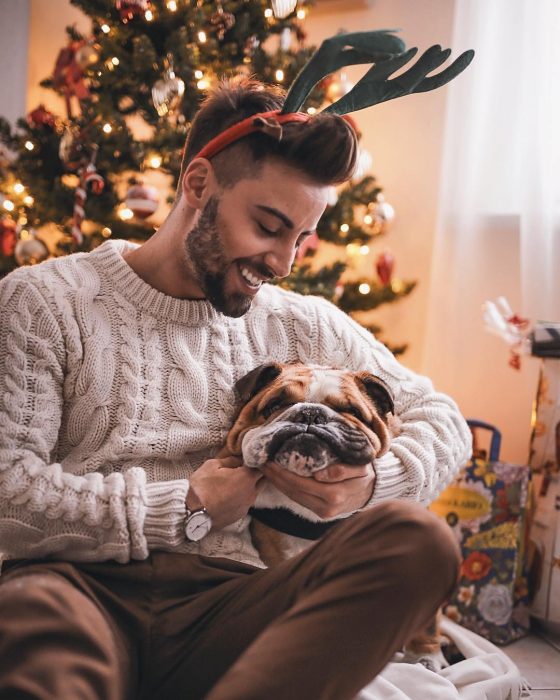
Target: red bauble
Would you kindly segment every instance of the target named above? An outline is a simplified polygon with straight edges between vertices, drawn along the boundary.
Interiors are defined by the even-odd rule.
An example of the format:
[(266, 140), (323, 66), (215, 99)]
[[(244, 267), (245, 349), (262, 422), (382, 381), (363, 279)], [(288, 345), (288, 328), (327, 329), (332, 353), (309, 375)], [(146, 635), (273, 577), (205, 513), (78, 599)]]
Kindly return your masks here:
[(27, 122), (31, 128), (38, 128), (42, 126), (49, 128), (54, 128), (56, 119), (53, 113), (49, 112), (42, 104), (29, 113), (26, 118)]
[(115, 6), (120, 15), (120, 19), (124, 24), (143, 14), (150, 8), (150, 0), (116, 0)]
[(376, 269), (379, 279), (384, 286), (390, 285), (395, 262), (394, 257), (389, 251), (385, 251), (377, 257), (376, 264)]
[(159, 191), (154, 187), (145, 185), (140, 181), (129, 188), (126, 194), (125, 204), (133, 212), (135, 216), (144, 219), (152, 215), (157, 209), (159, 202)]
[(17, 241), (17, 227), (15, 222), (9, 218), (5, 217), (0, 219), (0, 254), (7, 257), (14, 255), (15, 246)]

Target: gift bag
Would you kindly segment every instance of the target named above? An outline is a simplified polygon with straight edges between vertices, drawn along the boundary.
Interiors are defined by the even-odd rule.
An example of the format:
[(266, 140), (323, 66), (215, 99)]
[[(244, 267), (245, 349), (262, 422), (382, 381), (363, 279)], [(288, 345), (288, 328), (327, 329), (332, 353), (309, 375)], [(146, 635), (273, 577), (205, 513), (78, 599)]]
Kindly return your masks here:
[(495, 426), (472, 419), (469, 423), (476, 439), (482, 431), (490, 431), (491, 437), (489, 455), (476, 448), (471, 463), (464, 468), (458, 477), (428, 508), (448, 521), (461, 547), (463, 558), (458, 585), (453, 597), (444, 608), (444, 613), (453, 620), (496, 644), (506, 644), (526, 634), (529, 626), (529, 593), (527, 579), (526, 553), (529, 519), (529, 489), (531, 481), (530, 467), (506, 463), (499, 460), (501, 436)]
[(535, 508), (531, 526), (530, 537), (531, 571), (530, 586), (532, 597), (531, 614), (547, 623), (560, 624), (560, 358), (551, 356), (542, 360), (530, 451), (530, 464), (533, 471), (535, 502)]

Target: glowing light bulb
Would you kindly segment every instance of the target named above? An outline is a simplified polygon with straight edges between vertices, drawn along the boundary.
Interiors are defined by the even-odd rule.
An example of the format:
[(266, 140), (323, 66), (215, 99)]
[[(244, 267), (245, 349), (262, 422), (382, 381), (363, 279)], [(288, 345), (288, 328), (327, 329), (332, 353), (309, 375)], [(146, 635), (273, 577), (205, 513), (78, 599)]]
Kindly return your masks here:
[(111, 133), (112, 132), (112, 128), (111, 124), (107, 123), (105, 123), (102, 128), (103, 132), (107, 134)]
[(370, 251), (369, 246), (365, 245), (362, 245), (359, 250), (360, 250), (360, 254), (364, 255), (364, 256), (368, 254)]
[(5, 199), (3, 203), (3, 208), (10, 212), (14, 210), (15, 206), (13, 202), (11, 200)]
[(154, 16), (152, 11), (151, 10), (147, 10), (145, 13), (145, 17), (146, 21), (150, 22), (153, 20)]
[(26, 141), (25, 146), (26, 149), (30, 151), (34, 150), (34, 144), (30, 141)]
[(25, 189), (25, 188), (22, 183), (18, 183), (20, 182), (14, 184), (13, 189), (16, 194), (22, 194)]
[(175, 12), (177, 9), (177, 4), (175, 0), (169, 0), (167, 3), (167, 7), (170, 11)]
[(156, 169), (160, 167), (162, 163), (162, 158), (160, 155), (156, 154), (150, 157), (148, 162), (149, 162), (150, 167)]
[(306, 13), (305, 9), (299, 9), (297, 12), (297, 18), (301, 20), (305, 19), (306, 15)]
[(104, 33), (108, 34), (110, 32), (110, 28), (109, 25), (105, 24), (103, 24), (102, 26), (101, 24), (101, 29)]
[(364, 223), (367, 225), (371, 225), (373, 222), (373, 218), (371, 215), (367, 214), (364, 217)]
[(277, 81), (279, 82), (283, 81), (284, 77), (284, 72), (282, 69), (278, 69), (275, 74), (276, 78)]
[(104, 227), (101, 232), (102, 236), (106, 238), (110, 237), (112, 233), (112, 230), (108, 227)]
[(119, 218), (124, 221), (131, 220), (134, 216), (134, 214), (132, 210), (127, 207), (123, 207), (125, 208), (120, 209), (118, 213)]
[(32, 206), (34, 203), (34, 199), (32, 196), (28, 195), (24, 198), (24, 200), (23, 201), (26, 206)]
[(207, 39), (206, 33), (203, 31), (199, 31), (198, 34), (198, 38), (201, 44), (202, 43), (206, 43)]
[(199, 70), (195, 70), (194, 74), (196, 79), (199, 80), (203, 78), (203, 71)]
[(206, 79), (202, 79), (197, 82), (197, 85), (198, 89), (202, 91), (207, 89), (210, 85), (210, 82)]
[(311, 115), (314, 115), (317, 111), (317, 109), (313, 107), (310, 107), (307, 109), (307, 113)]
[(111, 59), (111, 63), (115, 66), (119, 65), (120, 62), (118, 58), (116, 57), (112, 57)]
[(368, 294), (371, 290), (370, 286), (366, 283), (363, 283), (359, 285), (358, 289), (359, 293), (364, 295)]
[(340, 226), (340, 231), (344, 233), (347, 233), (349, 230), (349, 225), (345, 223)]
[(270, 8), (268, 8), (264, 10), (264, 15), (266, 18), (270, 18), (273, 17), (273, 10)]

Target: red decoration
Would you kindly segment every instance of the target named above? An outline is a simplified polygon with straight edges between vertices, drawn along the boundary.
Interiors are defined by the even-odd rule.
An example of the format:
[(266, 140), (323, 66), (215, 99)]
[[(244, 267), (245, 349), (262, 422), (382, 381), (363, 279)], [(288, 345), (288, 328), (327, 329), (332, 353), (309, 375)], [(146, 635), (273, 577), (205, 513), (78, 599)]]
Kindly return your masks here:
[(74, 213), (72, 229), (72, 236), (74, 240), (78, 245), (82, 243), (83, 237), (81, 227), (85, 214), (84, 206), (87, 198), (88, 186), (90, 186), (92, 193), (98, 195), (103, 191), (104, 185), (104, 180), (97, 172), (94, 162), (97, 154), (97, 147), (96, 147), (89, 163), (78, 171), (80, 181), (75, 193)]
[(315, 231), (303, 241), (297, 250), (296, 255), (296, 259), (299, 263), (306, 255), (308, 251), (314, 251), (318, 249), (320, 241), (316, 231)]
[(489, 556), (482, 552), (476, 551), (472, 551), (463, 562), (461, 566), (460, 575), (474, 581), (484, 578), (488, 573), (492, 567), (492, 561)]
[(128, 208), (133, 212), (136, 217), (144, 219), (152, 215), (157, 209), (159, 201), (159, 191), (154, 187), (145, 185), (140, 181), (135, 184), (127, 191), (125, 201)]
[(53, 113), (52, 113), (45, 108), (43, 104), (40, 104), (37, 108), (31, 111), (26, 118), (27, 122), (31, 128), (38, 128), (43, 126), (49, 128), (54, 128), (56, 119)]
[(388, 250), (379, 255), (376, 261), (376, 269), (379, 279), (384, 286), (388, 286), (390, 284), (395, 262), (394, 257)]
[(126, 24), (128, 21), (132, 21), (134, 18), (143, 14), (150, 8), (150, 0), (116, 0), (115, 6), (117, 11), (119, 12), (121, 21)]
[(17, 241), (17, 230), (16, 223), (10, 218), (5, 217), (0, 219), (0, 254), (7, 257), (12, 256), (14, 253), (15, 246)]
[(87, 43), (83, 40), (81, 41), (73, 41), (66, 47), (61, 49), (57, 57), (52, 79), (54, 87), (65, 96), (68, 119), (72, 118), (71, 104), (70, 100), (74, 95), (79, 101), (90, 97), (89, 90), (84, 80), (83, 71), (76, 59), (76, 51)]
[(217, 9), (210, 18), (210, 24), (216, 31), (220, 41), (224, 40), (225, 33), (231, 29), (235, 24), (236, 20), (234, 15), (229, 12), (225, 12), (219, 3)]

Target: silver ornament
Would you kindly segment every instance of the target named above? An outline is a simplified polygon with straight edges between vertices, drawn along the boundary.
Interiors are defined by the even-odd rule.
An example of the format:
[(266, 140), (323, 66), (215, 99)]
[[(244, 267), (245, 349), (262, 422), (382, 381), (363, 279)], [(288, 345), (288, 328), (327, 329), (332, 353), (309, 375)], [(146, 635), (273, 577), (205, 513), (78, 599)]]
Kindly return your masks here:
[(23, 239), (19, 239), (15, 245), (14, 254), (17, 264), (20, 266), (37, 264), (47, 259), (49, 252), (47, 247), (44, 242), (32, 235), (30, 237)]
[(180, 103), (185, 90), (185, 84), (183, 80), (177, 77), (172, 69), (165, 70), (163, 78), (156, 81), (152, 88), (152, 98), (154, 106), (159, 116), (162, 117), (172, 113), (176, 110)]
[(291, 45), (292, 37), (292, 33), (290, 27), (285, 27), (282, 31), (279, 36), (279, 45), (281, 50), (285, 52), (289, 51)]
[(271, 0), (272, 7), (275, 17), (281, 19), (285, 18), (294, 11), (297, 5), (297, 0)]

